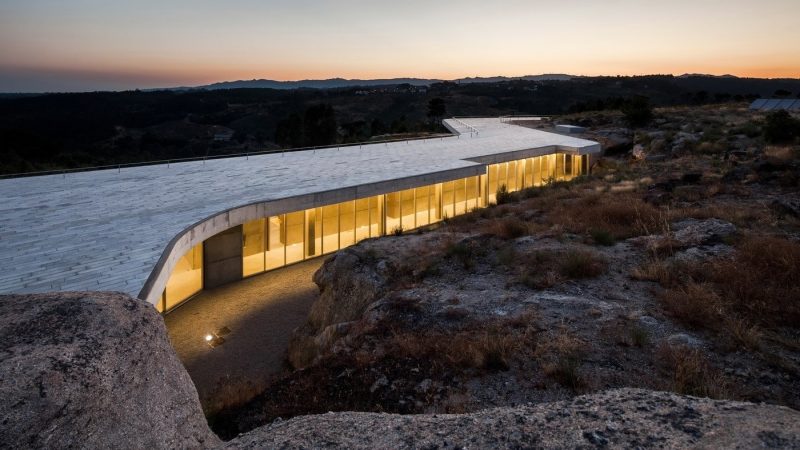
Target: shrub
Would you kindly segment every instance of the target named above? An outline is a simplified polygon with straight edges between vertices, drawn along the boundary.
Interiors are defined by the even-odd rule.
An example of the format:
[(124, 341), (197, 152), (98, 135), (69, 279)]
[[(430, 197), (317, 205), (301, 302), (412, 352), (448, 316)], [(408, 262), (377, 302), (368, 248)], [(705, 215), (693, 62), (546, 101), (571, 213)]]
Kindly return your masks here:
[(606, 267), (605, 261), (597, 255), (591, 252), (583, 250), (572, 250), (567, 252), (561, 261), (560, 266), (560, 273), (567, 278), (576, 279), (596, 277), (604, 272)]
[(547, 345), (544, 351), (550, 355), (544, 358), (551, 360), (543, 365), (543, 369), (546, 375), (552, 378), (563, 386), (573, 390), (577, 390), (586, 385), (586, 383), (580, 371), (585, 353), (586, 343), (574, 336), (566, 332), (561, 332), (551, 341)]
[(684, 285), (667, 290), (660, 294), (660, 299), (669, 313), (674, 317), (691, 326), (699, 328), (717, 323), (721, 315), (721, 300), (710, 284), (704, 283), (690, 282)]
[(524, 221), (514, 216), (508, 216), (496, 221), (492, 224), (491, 231), (492, 233), (502, 239), (514, 239), (528, 234), (529, 232), (528, 226)]
[(467, 242), (461, 241), (462, 242), (448, 244), (446, 251), (446, 255), (460, 261), (465, 269), (469, 269), (473, 267), (475, 263), (476, 252), (472, 246)]
[(784, 110), (778, 110), (767, 114), (763, 130), (765, 142), (778, 144), (783, 143), (790, 143), (800, 136), (800, 120), (796, 119), (788, 112)]
[(496, 200), (498, 205), (509, 203), (513, 201), (513, 196), (508, 190), (507, 186), (504, 184), (499, 187), (496, 193)]
[(649, 332), (644, 328), (640, 326), (636, 325), (629, 328), (629, 335), (632, 345), (638, 347), (642, 347), (646, 346), (649, 342)]
[(657, 351), (658, 358), (671, 377), (669, 389), (679, 394), (715, 398), (728, 398), (730, 395), (727, 381), (721, 373), (709, 364), (704, 354), (698, 349), (681, 346), (673, 347), (667, 344), (662, 344)]
[(647, 97), (641, 96), (635, 96), (625, 101), (620, 109), (627, 124), (632, 127), (640, 127), (648, 124), (652, 119), (653, 113)]
[(616, 239), (611, 233), (606, 230), (602, 229), (595, 229), (590, 231), (590, 235), (595, 243), (602, 246), (612, 246), (616, 243)]

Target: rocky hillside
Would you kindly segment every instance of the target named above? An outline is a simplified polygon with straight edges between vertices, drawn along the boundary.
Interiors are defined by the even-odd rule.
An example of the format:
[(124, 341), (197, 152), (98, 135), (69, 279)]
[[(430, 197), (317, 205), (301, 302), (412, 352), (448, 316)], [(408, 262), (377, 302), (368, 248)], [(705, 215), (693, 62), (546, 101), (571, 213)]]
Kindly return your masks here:
[(402, 415), (359, 413), (332, 413), (278, 421), (222, 444), (211, 432), (204, 421), (194, 386), (169, 346), (162, 321), (150, 306), (120, 294), (98, 293), (61, 293), (30, 296), (0, 296), (0, 392), (4, 401), (0, 405), (0, 442), (3, 448), (21, 449), (42, 448), (232, 448), (449, 448), (478, 447), (507, 448), (635, 447), (677, 447), (800, 448), (800, 413), (784, 407), (704, 399), (640, 390), (625, 389), (574, 398), (569, 401), (489, 409), (475, 414), (449, 415)]
[(215, 434), (207, 426), (194, 386), (169, 345), (163, 322), (152, 308), (126, 296), (107, 293), (66, 293), (30, 296), (0, 296), (0, 443), (9, 448), (135, 447), (164, 448), (275, 448), (660, 447), (800, 448), (800, 176), (800, 149), (796, 144), (766, 145), (760, 134), (764, 116), (740, 108), (659, 109), (651, 127), (627, 129), (620, 114), (583, 114), (570, 119), (590, 127), (588, 137), (603, 139), (614, 152), (594, 166), (591, 176), (499, 197), (501, 203), (410, 234), (363, 241), (330, 257), (314, 277), (322, 292), (305, 325), (295, 331), (286, 357), (292, 366), (242, 403), (206, 412)]
[(305, 326), (296, 331), (287, 357), (297, 370), (286, 371), (249, 403), (215, 414), (214, 428), (226, 438), (281, 418), (332, 411), (362, 411), (402, 413), (463, 413), (489, 408), (564, 400), (582, 394), (620, 388), (654, 389), (712, 398), (766, 402), (800, 409), (800, 233), (798, 148), (790, 146), (767, 146), (755, 132), (764, 118), (744, 109), (658, 110), (653, 127), (636, 130), (625, 129), (620, 115), (592, 116), (590, 135), (629, 139), (628, 150), (599, 162), (592, 176), (501, 197), (502, 203), (409, 235), (366, 241), (333, 255), (314, 277), (322, 292)]

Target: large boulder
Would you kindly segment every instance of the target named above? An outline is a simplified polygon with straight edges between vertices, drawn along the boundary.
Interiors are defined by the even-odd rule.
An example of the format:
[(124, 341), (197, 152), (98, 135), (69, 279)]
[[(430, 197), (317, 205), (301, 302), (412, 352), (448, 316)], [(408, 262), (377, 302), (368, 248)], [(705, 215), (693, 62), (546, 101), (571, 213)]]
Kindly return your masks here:
[(361, 318), (368, 306), (374, 302), (386, 292), (388, 282), (395, 268), (393, 263), (387, 259), (376, 260), (374, 249), (365, 244), (342, 250), (327, 260), (315, 274), (313, 279), (320, 289), (320, 296), (312, 306), (307, 323), (294, 332), (290, 341), (288, 351), (288, 359), (294, 368), (303, 368), (312, 363), (316, 357), (332, 346), (338, 339), (346, 334), (348, 324)]
[(0, 296), (0, 440), (3, 448), (152, 448), (210, 448), (221, 443), (207, 426), (194, 385), (171, 346), (162, 319), (152, 306), (123, 294), (95, 292)]
[(672, 448), (800, 448), (800, 412), (784, 407), (729, 401), (719, 401), (637, 389), (620, 389), (575, 398), (567, 401), (524, 406), (487, 409), (473, 414), (455, 415), (405, 415), (366, 413), (334, 413), (300, 417), (262, 427), (228, 442), (228, 449), (280, 448), (285, 449), (316, 448), (380, 449), (431, 448)]

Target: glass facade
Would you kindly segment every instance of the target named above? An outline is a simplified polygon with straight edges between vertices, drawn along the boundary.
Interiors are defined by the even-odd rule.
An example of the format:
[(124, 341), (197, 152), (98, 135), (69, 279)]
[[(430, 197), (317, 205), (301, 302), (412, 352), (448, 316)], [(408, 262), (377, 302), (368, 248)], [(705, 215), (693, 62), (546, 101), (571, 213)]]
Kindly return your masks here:
[[(489, 165), (486, 174), (383, 194), (259, 219), (245, 223), (242, 228), (242, 276), (246, 277), (318, 256), (331, 253), (365, 239), (394, 233), (398, 230), (409, 230), (441, 221), (496, 202), (496, 192), (505, 185), (509, 192), (548, 184), (554, 181), (569, 180), (588, 171), (588, 157), (554, 154)], [(171, 274), (158, 311), (166, 311), (202, 290), (202, 243), (182, 257)]]
[(496, 193), (501, 186), (506, 186), (509, 192), (546, 185), (555, 181), (567, 181), (588, 172), (588, 157), (562, 154), (553, 154), (489, 165), (487, 169), (487, 175), (488, 203), (496, 203)]
[(169, 278), (159, 306), (157, 309), (161, 312), (170, 310), (176, 306), (181, 302), (202, 290), (203, 286), (203, 244), (201, 243), (196, 245), (180, 258), (176, 264)]

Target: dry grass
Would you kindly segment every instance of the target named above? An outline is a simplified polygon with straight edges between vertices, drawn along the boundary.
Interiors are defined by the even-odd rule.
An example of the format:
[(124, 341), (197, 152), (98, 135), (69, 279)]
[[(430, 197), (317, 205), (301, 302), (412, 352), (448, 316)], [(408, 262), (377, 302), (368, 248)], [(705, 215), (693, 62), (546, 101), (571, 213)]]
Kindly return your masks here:
[(545, 289), (556, 285), (566, 280), (596, 277), (606, 272), (607, 262), (602, 257), (593, 251), (573, 248), (562, 252), (539, 250), (519, 255), (518, 280), (523, 284), (532, 289)]
[(667, 290), (660, 294), (659, 298), (667, 311), (674, 317), (691, 326), (698, 328), (706, 327), (710, 324), (717, 323), (724, 314), (720, 296), (716, 293), (711, 284), (705, 283), (690, 282), (681, 286)]
[(584, 196), (571, 203), (559, 208), (554, 208), (549, 212), (551, 222), (561, 225), (569, 231), (582, 234), (588, 234), (596, 230), (602, 230), (616, 240), (626, 239), (635, 236), (652, 233), (662, 228), (664, 221), (660, 212), (653, 206), (645, 202), (636, 194), (593, 194)]
[(578, 390), (586, 386), (586, 381), (581, 373), (581, 365), (586, 352), (587, 343), (570, 333), (566, 329), (562, 329), (556, 337), (544, 344), (538, 353), (542, 360), (544, 373), (563, 386), (574, 390)]
[(632, 271), (631, 276), (634, 279), (642, 281), (652, 281), (657, 282), (663, 286), (667, 286), (671, 285), (674, 274), (672, 269), (669, 264), (662, 259), (656, 258), (651, 258), (645, 263)]
[(560, 259), (559, 267), (561, 275), (569, 279), (575, 279), (592, 278), (600, 275), (605, 272), (607, 264), (605, 260), (597, 254), (591, 251), (585, 250), (568, 250)]
[(751, 237), (743, 241), (738, 247), (734, 258), (716, 261), (710, 265), (710, 273), (705, 275), (715, 283), (719, 292), (730, 310), (757, 323), (780, 326), (797, 326), (800, 322), (800, 243), (779, 237)]
[(514, 359), (523, 355), (532, 353), (536, 347), (535, 314), (529, 313), (520, 316), (478, 325), (452, 333), (440, 332), (421, 333), (417, 332), (398, 332), (393, 334), (387, 348), (387, 353), (400, 357), (409, 357), (425, 359), (432, 363), (448, 367), (485, 369), (491, 371), (508, 370)]
[(731, 389), (728, 381), (719, 370), (711, 366), (704, 354), (698, 349), (679, 346), (674, 347), (667, 344), (661, 344), (657, 350), (657, 357), (670, 379), (669, 390), (680, 394), (714, 398), (718, 399), (731, 398)]
[(713, 330), (722, 337), (722, 348), (734, 349), (743, 347), (758, 352), (765, 357), (776, 357), (772, 350), (765, 348), (765, 337), (786, 334), (785, 330), (797, 329), (800, 319), (800, 243), (780, 237), (768, 236), (748, 236), (738, 243), (735, 254), (729, 258), (680, 264), (667, 264), (662, 261), (654, 260), (635, 270), (632, 277), (657, 281), (666, 289), (659, 295), (659, 299), (667, 312), (680, 321), (694, 328)]
[(502, 239), (515, 239), (529, 234), (529, 228), (527, 223), (515, 216), (507, 216), (500, 219), (493, 220), (487, 228), (486, 231), (490, 234), (494, 235)]

